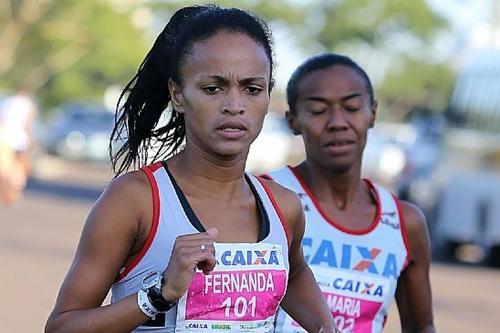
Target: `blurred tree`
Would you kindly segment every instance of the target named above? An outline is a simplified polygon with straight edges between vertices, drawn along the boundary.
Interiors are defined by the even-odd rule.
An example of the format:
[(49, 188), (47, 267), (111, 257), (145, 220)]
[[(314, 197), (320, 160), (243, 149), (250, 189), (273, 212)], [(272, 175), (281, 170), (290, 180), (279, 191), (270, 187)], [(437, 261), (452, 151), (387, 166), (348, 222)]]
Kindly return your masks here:
[[(424, 0), (407, 1), (395, 0), (379, 0), (375, 1), (365, 0), (338, 0), (336, 1), (319, 1), (306, 20), (306, 29), (311, 29), (313, 38), (309, 40), (320, 44), (320, 49), (347, 53), (366, 66), (370, 73), (381, 73), (381, 80), (377, 80), (377, 75), (370, 75), (375, 78), (379, 97), (390, 110), (393, 118), (402, 119), (413, 105), (421, 105), (434, 110), (442, 110), (446, 106), (453, 83), (454, 74), (450, 66), (434, 54), (437, 36), (448, 28), (448, 22), (434, 12)], [(306, 46), (314, 48), (314, 44), (306, 41)]]
[[(36, 92), (45, 105), (54, 105), (64, 100), (84, 97), (99, 101), (105, 88), (112, 84), (122, 84), (132, 76), (146, 50), (145, 40), (148, 36), (132, 23), (131, 16), (146, 5), (155, 10), (157, 20), (163, 18), (158, 24), (158, 29), (163, 27), (169, 15), (176, 9), (200, 1), (172, 0), (85, 0), (0, 0), (0, 89), (11, 89), (21, 86)], [(419, 105), (436, 110), (442, 109), (446, 103), (453, 80), (453, 74), (448, 64), (441, 62), (433, 53), (436, 35), (447, 28), (447, 22), (432, 11), (424, 0), (407, 1), (395, 0), (334, 0), (330, 1), (248, 0), (238, 2), (237, 6), (250, 10), (268, 20), (286, 25), (297, 39), (306, 55), (328, 50), (348, 54), (364, 66), (374, 80), (379, 99), (392, 116), (401, 119), (411, 106)], [(234, 0), (215, 0), (221, 6), (235, 6)]]
[(144, 33), (131, 23), (131, 6), (121, 11), (110, 2), (101, 0), (0, 0), (0, 88), (8, 90), (23, 88), (36, 94), (44, 106), (52, 106), (69, 99), (84, 99), (102, 102), (103, 91), (111, 84), (124, 83), (133, 75), (140, 60), (144, 55), (146, 46)]
[[(225, 7), (236, 7), (251, 11), (263, 18), (270, 21), (279, 21), (293, 26), (301, 23), (304, 18), (304, 10), (306, 7), (306, 0), (302, 4), (296, 1), (292, 3), (286, 0), (248, 0), (235, 2), (234, 0), (216, 0), (212, 1), (208, 1), (205, 3), (213, 3)], [(162, 0), (150, 0), (149, 2), (152, 7), (158, 10), (165, 10), (171, 13), (181, 7), (191, 5), (198, 5), (204, 2), (189, 0), (170, 0), (166, 1)]]

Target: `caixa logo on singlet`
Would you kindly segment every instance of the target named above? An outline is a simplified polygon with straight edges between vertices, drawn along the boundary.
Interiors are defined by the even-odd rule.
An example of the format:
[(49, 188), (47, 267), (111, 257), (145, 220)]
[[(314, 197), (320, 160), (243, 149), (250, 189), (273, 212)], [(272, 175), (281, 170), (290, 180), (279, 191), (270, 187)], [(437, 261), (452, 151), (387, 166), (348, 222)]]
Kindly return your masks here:
[(346, 292), (347, 291), (353, 293), (364, 295), (373, 296), (383, 296), (383, 289), (384, 291), (383, 285), (371, 282), (362, 281), (346, 278), (342, 278), (341, 277), (333, 279), (333, 288), (337, 290)]
[(331, 267), (370, 273), (391, 278), (397, 280), (400, 270), (401, 265), (397, 263), (397, 258), (395, 254), (375, 247), (371, 248), (363, 246), (355, 246), (348, 244), (335, 244), (329, 240), (323, 240), (315, 242), (312, 238), (305, 237), (302, 243), (306, 261), (311, 265)]
[(240, 250), (227, 250), (222, 253), (219, 264), (226, 266), (249, 265), (279, 265), (278, 255), (276, 250), (248, 250), (244, 251)]
[(186, 325), (186, 328), (191, 329), (208, 329), (208, 324), (206, 323), (188, 323), (190, 324)]

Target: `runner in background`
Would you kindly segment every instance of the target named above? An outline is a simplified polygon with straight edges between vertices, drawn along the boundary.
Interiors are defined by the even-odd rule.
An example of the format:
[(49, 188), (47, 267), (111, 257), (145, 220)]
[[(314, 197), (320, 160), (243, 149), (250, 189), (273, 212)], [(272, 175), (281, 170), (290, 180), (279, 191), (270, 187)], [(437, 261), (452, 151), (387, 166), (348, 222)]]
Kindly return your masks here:
[[(291, 129), (295, 135), (302, 135), (306, 152), (306, 160), (297, 166), (284, 168), (270, 173), (268, 177), (297, 193), (301, 201), (306, 217), (306, 228), (303, 241), (304, 254), (323, 292), (338, 327), (345, 333), (378, 333), (382, 331), (390, 305), (395, 295), (400, 313), (402, 332), (434, 332), (429, 275), (430, 254), (428, 233), (425, 219), (419, 208), (407, 202), (399, 200), (383, 188), (361, 177), (362, 156), (369, 128), (374, 126), (377, 106), (370, 81), (365, 71), (349, 58), (334, 54), (323, 54), (308, 59), (293, 74), (287, 86), (287, 97), (289, 109), (286, 115)], [(277, 332), (303, 332), (299, 325), (282, 312), (277, 321)]]
[[(263, 180), (244, 172), (249, 147), (260, 131), (268, 108), (272, 85), (273, 61), (270, 33), (264, 22), (242, 10), (209, 6), (184, 7), (174, 14), (141, 65), (137, 74), (125, 88), (123, 109), (119, 112), (111, 141), (124, 134), (127, 140), (112, 160), (118, 175), (94, 206), (86, 222), (74, 260), (63, 284), (54, 309), (47, 323), (46, 332), (273, 332), (275, 314), (280, 303), (310, 332), (335, 332), (335, 325), (313, 276), (303, 258), (301, 244), (305, 219), (299, 201), (294, 193), (270, 181)], [(164, 145), (155, 153), (174, 156), (149, 166), (148, 152), (159, 143)], [(163, 112), (170, 112), (168, 123), (160, 129), (155, 129)], [(101, 306), (110, 288), (112, 292), (112, 305)], [(136, 166), (142, 167), (140, 171), (125, 172)]]
[(19, 90), (16, 94), (7, 97), (0, 102), (0, 202), (7, 205), (13, 204), (20, 198), (28, 177), (31, 171), (31, 161), (34, 144), (33, 135), (33, 122), (37, 112), (36, 104), (28, 94)]

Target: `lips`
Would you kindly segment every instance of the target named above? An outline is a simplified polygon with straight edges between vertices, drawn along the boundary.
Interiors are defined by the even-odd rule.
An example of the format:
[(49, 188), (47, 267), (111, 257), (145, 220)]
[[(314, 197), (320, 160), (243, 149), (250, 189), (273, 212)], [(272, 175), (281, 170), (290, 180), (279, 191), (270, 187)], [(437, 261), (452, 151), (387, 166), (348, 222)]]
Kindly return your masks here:
[(355, 143), (355, 141), (350, 139), (334, 139), (329, 141), (323, 146), (328, 146), (339, 147), (347, 145), (351, 145)]
[(216, 128), (218, 129), (216, 130), (247, 130), (246, 126), (241, 122), (235, 121), (227, 121), (229, 122), (225, 122)]
[(247, 132), (247, 128), (244, 123), (237, 121), (228, 121), (223, 123), (219, 126), (216, 129), (219, 134), (220, 135), (225, 138), (230, 139), (237, 139), (243, 136)]
[(324, 146), (329, 152), (336, 155), (349, 153), (354, 149), (355, 141), (350, 139), (344, 138), (337, 138), (339, 139), (334, 139), (327, 142)]

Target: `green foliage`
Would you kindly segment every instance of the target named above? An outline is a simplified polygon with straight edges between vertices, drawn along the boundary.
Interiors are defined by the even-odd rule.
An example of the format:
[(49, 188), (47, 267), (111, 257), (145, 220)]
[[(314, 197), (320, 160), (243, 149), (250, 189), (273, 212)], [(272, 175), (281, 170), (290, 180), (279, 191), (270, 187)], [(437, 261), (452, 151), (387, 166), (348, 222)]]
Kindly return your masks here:
[[(436, 110), (445, 108), (453, 82), (453, 73), (448, 63), (439, 63), (433, 56), (432, 47), (436, 34), (448, 28), (448, 23), (429, 8), (424, 0), (405, 1), (401, 0), (345, 0), (292, 2), (284, 0), (269, 1), (261, 0), (244, 1), (238, 2), (237, 6), (254, 12), (269, 21), (276, 21), (286, 24), (307, 54), (311, 54), (323, 51), (345, 53), (364, 65), (362, 60), (367, 58), (367, 53), (372, 53), (370, 62), (377, 62), (377, 56), (383, 64), (389, 58), (389, 66), (383, 69), (383, 80), (375, 82), (378, 98), (384, 107), (381, 111), (383, 117), (385, 112), (391, 117), (401, 119), (414, 104)], [(171, 1), (152, 1), (156, 9), (163, 9), (170, 13), (183, 6), (201, 3), (198, 1), (169, 0)], [(214, 2), (223, 6), (235, 6), (235, 1), (220, 0)]]
[(386, 57), (390, 58), (393, 63), (385, 69), (384, 79), (376, 85), (378, 97), (398, 118), (413, 105), (420, 105), (438, 111), (445, 107), (453, 81), (453, 73), (448, 63), (440, 63), (433, 57), (432, 44), (436, 35), (447, 28), (447, 22), (431, 10), (424, 0), (407, 1), (397, 0), (345, 0), (343, 1), (328, 1), (320, 2), (308, 12), (305, 22), (309, 22), (313, 33), (305, 43), (306, 47), (318, 49), (317, 43), (321, 44), (319, 49), (344, 53), (348, 50), (361, 49), (360, 53), (347, 53), (356, 60), (366, 58), (366, 52), (371, 52), (380, 58), (380, 63), (384, 63)]
[(390, 34), (405, 31), (409, 31), (416, 36), (425, 40), (429, 40), (438, 28), (443, 28), (447, 25), (444, 20), (431, 11), (423, 0), (406, 1), (398, 0), (351, 0), (347, 1), (327, 1), (319, 3), (319, 8), (313, 11), (321, 16), (324, 23), (317, 33), (320, 42), (328, 49), (334, 48), (338, 43), (348, 41), (354, 42), (362, 41), (375, 46)]
[(436, 112), (442, 111), (447, 105), (453, 84), (455, 76), (450, 67), (443, 64), (436, 64), (423, 62), (407, 57), (403, 62), (405, 67), (398, 71), (389, 72), (386, 77), (383, 83), (378, 90), (378, 94), (384, 98), (384, 104), (390, 108), (383, 116), (396, 120), (402, 120), (407, 113), (415, 106), (427, 108)]
[[(176, 9), (187, 5), (205, 3), (198, 1), (172, 0), (121, 0), (0, 0), (0, 89), (12, 90), (18, 87), (24, 87), (36, 93), (45, 107), (52, 106), (69, 99), (80, 99), (101, 101), (104, 89), (112, 84), (122, 85), (132, 77), (147, 50), (146, 41), (149, 36), (131, 23), (131, 12), (139, 6), (149, 5), (157, 17), (165, 18), (162, 26)], [(432, 11), (424, 0), (334, 0), (330, 1), (250, 0), (238, 2), (226, 0), (213, 1), (222, 6), (236, 6), (253, 12), (269, 21), (287, 25), (307, 55), (326, 50), (345, 53), (364, 64), (362, 60), (371, 57), (371, 62), (379, 63), (383, 77), (375, 80), (376, 90), (381, 103), (397, 113), (403, 112), (412, 105), (419, 105), (437, 110), (445, 106), (453, 81), (453, 74), (448, 64), (438, 63), (432, 53), (433, 38), (441, 31), (447, 28), (447, 22)], [(382, 68), (384, 62), (390, 65)]]
[[(0, 86), (4, 89), (12, 90), (21, 87), (35, 93), (45, 107), (54, 106), (65, 100), (80, 99), (102, 101), (103, 92), (110, 84), (124, 84), (134, 73), (146, 49), (144, 34), (130, 22), (130, 12), (121, 12), (114, 8), (109, 2), (101, 0), (82, 0), (37, 1), (26, 0), (22, 1), (10, 1), (10, 15), (0, 15), (0, 22), (0, 40), (8, 51), (12, 52), (11, 57), (0, 55)], [(10, 36), (4, 32), (9, 29), (17, 33)], [(27, 18), (27, 13), (31, 13), (31, 17)]]
[(156, 10), (165, 10), (171, 13), (180, 8), (185, 6), (205, 4), (206, 3), (212, 3), (224, 7), (235, 7), (250, 11), (269, 21), (279, 21), (284, 23), (293, 25), (301, 23), (304, 17), (304, 11), (305, 5), (293, 4), (285, 0), (275, 0), (271, 1), (267, 0), (250, 0), (244, 1), (218, 0), (202, 2), (201, 1), (183, 0), (156, 1), (152, 0), (150, 3)]

